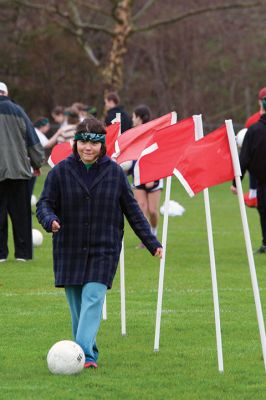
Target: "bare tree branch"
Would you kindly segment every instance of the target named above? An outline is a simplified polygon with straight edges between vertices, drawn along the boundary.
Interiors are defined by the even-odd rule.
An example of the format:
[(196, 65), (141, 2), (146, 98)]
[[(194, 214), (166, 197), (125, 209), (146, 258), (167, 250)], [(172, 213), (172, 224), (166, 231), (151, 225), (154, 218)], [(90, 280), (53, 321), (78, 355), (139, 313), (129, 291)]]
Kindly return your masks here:
[(150, 30), (155, 29), (161, 26), (166, 25), (172, 24), (188, 18), (197, 15), (203, 14), (209, 12), (213, 12), (221, 10), (231, 9), (250, 8), (256, 7), (262, 5), (262, 1), (256, 1), (258, 2), (249, 3), (227, 4), (207, 7), (195, 9), (184, 13), (178, 14), (171, 18), (167, 18), (162, 20), (159, 20), (151, 24), (146, 25), (141, 27), (132, 27), (131, 34), (139, 32), (149, 31)]
[(136, 21), (138, 19), (153, 5), (157, 0), (148, 0), (140, 10), (132, 17), (132, 21)]
[(81, 46), (85, 52), (85, 53), (88, 57), (93, 63), (94, 65), (98, 67), (100, 64), (100, 62), (95, 55), (92, 49), (86, 40), (85, 42), (82, 37), (78, 37), (77, 40), (78, 42)]
[(78, 3), (79, 4), (82, 6), (106, 16), (112, 18), (111, 14), (104, 10), (104, 9), (93, 4), (91, 4), (86, 1), (79, 0)]
[(46, 11), (51, 13), (56, 12), (56, 8), (52, 6), (48, 5), (41, 4), (37, 3), (33, 3), (29, 1), (25, 0), (13, 0), (15, 4), (22, 5), (26, 7), (33, 8)]
[(76, 38), (77, 42), (81, 45), (86, 54), (93, 63), (95, 66), (99, 66), (100, 62), (99, 61), (96, 57), (91, 47), (86, 39), (85, 39), (82, 27), (81, 26), (82, 24), (78, 8), (77, 8), (75, 3), (73, 0), (69, 0), (67, 1), (71, 14), (70, 21), (75, 28), (77, 28), (73, 33)]
[[(62, 12), (59, 7), (48, 6), (38, 3), (33, 3), (26, 0), (14, 0), (14, 3), (30, 8), (38, 9), (41, 10), (45, 11), (50, 14), (56, 14), (65, 19), (66, 19), (71, 22), (71, 24), (77, 28), (86, 29), (90, 29), (90, 30), (103, 32), (107, 34), (112, 36), (113, 35), (113, 31), (109, 29), (104, 26), (95, 24), (88, 23), (84, 23), (75, 19), (71, 19), (71, 17), (68, 12)], [(62, 25), (63, 27), (63, 23), (59, 23)], [(65, 29), (66, 25), (64, 25)]]
[(101, 25), (98, 25), (90, 23), (84, 23), (82, 22), (76, 26), (83, 29), (87, 29), (91, 30), (105, 33), (111, 36), (115, 35), (114, 34), (113, 30), (107, 28)]

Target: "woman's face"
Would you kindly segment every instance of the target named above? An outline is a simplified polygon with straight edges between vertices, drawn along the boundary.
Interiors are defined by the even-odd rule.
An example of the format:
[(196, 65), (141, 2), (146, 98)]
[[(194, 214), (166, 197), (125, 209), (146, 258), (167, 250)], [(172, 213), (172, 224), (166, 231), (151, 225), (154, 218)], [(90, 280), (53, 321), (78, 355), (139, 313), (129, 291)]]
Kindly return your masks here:
[(137, 115), (133, 112), (132, 119), (133, 124), (134, 128), (136, 126), (138, 126), (142, 124), (142, 121), (140, 117), (139, 116), (135, 116)]
[(85, 141), (78, 140), (77, 143), (77, 151), (83, 163), (92, 163), (98, 159), (100, 155), (101, 149), (101, 142), (97, 142)]

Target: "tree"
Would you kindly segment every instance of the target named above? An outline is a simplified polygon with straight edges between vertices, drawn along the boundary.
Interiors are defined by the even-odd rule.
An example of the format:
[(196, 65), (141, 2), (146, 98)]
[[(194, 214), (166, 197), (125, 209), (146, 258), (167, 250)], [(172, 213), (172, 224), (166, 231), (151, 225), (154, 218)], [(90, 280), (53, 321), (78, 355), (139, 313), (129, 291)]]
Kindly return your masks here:
[[(147, 0), (141, 3), (136, 0), (107, 0), (101, 1), (87, 0), (74, 0), (58, 1), (48, 0), (45, 4), (41, 3), (37, 0), (32, 1), (26, 0), (1, 0), (0, 4), (5, 4), (6, 6), (19, 9), (21, 7), (25, 7), (44, 12), (53, 22), (58, 24), (72, 35), (84, 51), (87, 57), (93, 65), (100, 69), (105, 88), (119, 91), (124, 84), (123, 69), (125, 60), (125, 56), (128, 50), (128, 42), (131, 37), (140, 33), (159, 29), (159, 28), (175, 24), (179, 22), (197, 15), (216, 12), (220, 10), (239, 9), (244, 9), (254, 7), (261, 5), (261, 1), (256, 0), (224, 3), (213, 5), (212, 1), (211, 3), (203, 7), (195, 6), (189, 10), (176, 12), (152, 22), (147, 17), (148, 11), (152, 9), (160, 1), (156, 0)], [(107, 57), (98, 56), (96, 49), (98, 46), (92, 43), (92, 33), (99, 33), (103, 34), (109, 38), (110, 45)], [(146, 18), (147, 22), (142, 22)]]

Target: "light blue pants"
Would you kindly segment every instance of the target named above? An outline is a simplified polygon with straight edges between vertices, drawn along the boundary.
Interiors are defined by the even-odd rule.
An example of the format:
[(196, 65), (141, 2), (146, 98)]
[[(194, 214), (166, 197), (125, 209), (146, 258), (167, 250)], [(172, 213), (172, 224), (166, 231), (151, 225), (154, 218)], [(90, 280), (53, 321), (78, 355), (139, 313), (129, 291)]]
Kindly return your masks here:
[(65, 289), (67, 299), (70, 309), (72, 321), (72, 331), (74, 339), (82, 348), (85, 354), (86, 361), (97, 361), (98, 357), (98, 349), (96, 345), (96, 337), (99, 329), (102, 316), (102, 309), (105, 296), (107, 290), (107, 286), (103, 284), (94, 282), (90, 282), (84, 285), (70, 286), (66, 286)]

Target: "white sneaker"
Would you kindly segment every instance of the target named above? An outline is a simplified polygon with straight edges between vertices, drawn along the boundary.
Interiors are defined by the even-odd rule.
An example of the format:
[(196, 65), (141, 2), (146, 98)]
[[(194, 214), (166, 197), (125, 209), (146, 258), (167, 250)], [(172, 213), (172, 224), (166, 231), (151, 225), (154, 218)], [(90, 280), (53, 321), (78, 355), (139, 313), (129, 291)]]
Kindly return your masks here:
[(0, 259), (0, 262), (5, 262), (7, 260), (5, 259)]
[(19, 261), (26, 262), (26, 259), (20, 258), (16, 258), (16, 261)]

